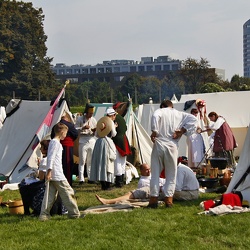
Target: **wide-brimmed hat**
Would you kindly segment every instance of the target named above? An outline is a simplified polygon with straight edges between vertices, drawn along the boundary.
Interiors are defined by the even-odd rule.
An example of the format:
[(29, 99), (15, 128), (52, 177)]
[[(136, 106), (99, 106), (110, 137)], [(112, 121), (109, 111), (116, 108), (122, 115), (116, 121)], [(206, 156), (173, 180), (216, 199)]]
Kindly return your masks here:
[(97, 130), (97, 135), (100, 137), (104, 137), (106, 136), (111, 132), (112, 128), (112, 122), (113, 122), (109, 117), (105, 116), (98, 120), (97, 125), (96, 132)]

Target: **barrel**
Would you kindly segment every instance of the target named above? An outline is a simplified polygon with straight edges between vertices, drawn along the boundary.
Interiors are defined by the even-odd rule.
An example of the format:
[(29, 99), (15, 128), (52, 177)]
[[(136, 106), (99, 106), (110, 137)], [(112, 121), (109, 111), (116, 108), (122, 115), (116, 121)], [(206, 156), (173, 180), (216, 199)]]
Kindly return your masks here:
[(13, 201), (9, 201), (8, 203), (9, 209), (9, 213), (13, 215), (20, 214), (24, 214), (24, 208), (23, 204), (22, 199), (16, 199)]

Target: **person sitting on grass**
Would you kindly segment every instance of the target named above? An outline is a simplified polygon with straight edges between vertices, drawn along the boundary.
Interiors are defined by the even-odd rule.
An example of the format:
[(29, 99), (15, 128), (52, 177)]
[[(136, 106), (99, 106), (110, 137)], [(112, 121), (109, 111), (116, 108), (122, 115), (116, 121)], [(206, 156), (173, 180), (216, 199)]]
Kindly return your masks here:
[[(148, 164), (144, 163), (140, 165), (140, 168), (141, 176), (139, 180), (137, 189), (131, 191), (122, 196), (112, 199), (106, 199), (102, 198), (98, 195), (97, 194), (95, 195), (98, 200), (103, 204), (113, 204), (117, 203), (121, 201), (129, 200), (138, 199), (144, 200), (149, 199), (150, 185), (150, 177), (151, 179), (150, 171), (150, 167)], [(160, 187), (162, 187), (165, 181), (166, 180), (162, 178), (158, 178), (160, 179)]]
[[(186, 200), (193, 200), (198, 199), (199, 195), (199, 183), (193, 171), (187, 166), (186, 167), (187, 161), (187, 157), (179, 157), (178, 159), (177, 176), (176, 187), (174, 195), (174, 200), (182, 201)], [(150, 187), (150, 168), (148, 164), (143, 164), (140, 166), (141, 174), (141, 178), (138, 183), (138, 188), (135, 190), (129, 192), (122, 196), (112, 199), (106, 199), (102, 198), (96, 194), (96, 198), (103, 204), (114, 204), (118, 202), (126, 200), (141, 199), (149, 199)], [(161, 175), (159, 179), (160, 185), (160, 191), (159, 200), (164, 200), (164, 196), (161, 189), (165, 182), (165, 177), (162, 173), (165, 171), (162, 171)], [(143, 185), (139, 186), (139, 185), (143, 179)], [(145, 181), (145, 179), (148, 180), (149, 181)]]

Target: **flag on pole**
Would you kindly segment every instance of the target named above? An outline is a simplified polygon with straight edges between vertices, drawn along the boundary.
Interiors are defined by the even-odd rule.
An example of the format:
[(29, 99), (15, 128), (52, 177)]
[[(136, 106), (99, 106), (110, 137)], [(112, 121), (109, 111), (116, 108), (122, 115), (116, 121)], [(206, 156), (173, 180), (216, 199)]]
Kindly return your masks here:
[(19, 176), (23, 176), (26, 172), (27, 174), (29, 170), (33, 165), (31, 156), (33, 152), (39, 143), (43, 138), (49, 134), (53, 120), (55, 112), (58, 107), (60, 100), (63, 96), (64, 95), (66, 86), (69, 84), (69, 81), (66, 81), (64, 86), (57, 97), (54, 102), (50, 107), (48, 112), (40, 125), (38, 129), (34, 134), (32, 139), (25, 149), (17, 162), (8, 176), (9, 178), (17, 172), (19, 174), (13, 178), (19, 179)]
[(66, 86), (70, 83), (67, 80), (64, 86), (57, 97), (50, 109), (48, 113), (38, 129), (36, 133), (37, 136), (39, 141), (47, 135), (50, 129), (51, 123), (52, 125), (53, 118), (55, 111), (57, 108), (59, 102), (62, 96), (64, 95)]

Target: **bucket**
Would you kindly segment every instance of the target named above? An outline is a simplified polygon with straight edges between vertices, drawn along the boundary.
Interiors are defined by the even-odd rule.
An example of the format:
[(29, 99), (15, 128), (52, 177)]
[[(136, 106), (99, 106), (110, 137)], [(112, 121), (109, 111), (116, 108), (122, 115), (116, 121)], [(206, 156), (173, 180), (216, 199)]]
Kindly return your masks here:
[(13, 201), (9, 201), (8, 203), (9, 209), (9, 213), (13, 215), (20, 214), (24, 214), (24, 208), (23, 204), (22, 199), (16, 199)]

